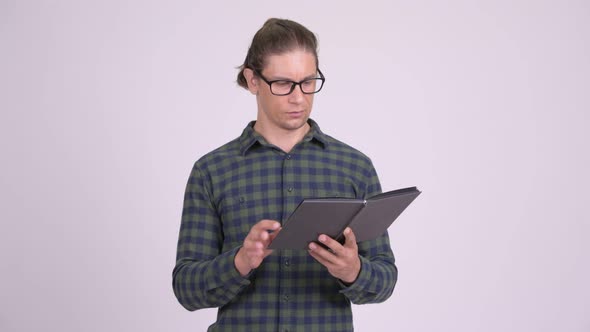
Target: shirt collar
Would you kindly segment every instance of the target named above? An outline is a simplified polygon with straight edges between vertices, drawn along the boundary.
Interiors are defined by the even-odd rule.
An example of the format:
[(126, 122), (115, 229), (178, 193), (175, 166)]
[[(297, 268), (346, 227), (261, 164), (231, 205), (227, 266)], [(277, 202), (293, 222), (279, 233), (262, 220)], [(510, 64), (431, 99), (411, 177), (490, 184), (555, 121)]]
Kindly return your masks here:
[[(264, 139), (265, 138), (254, 130), (254, 125), (256, 121), (251, 121), (246, 127), (239, 138), (240, 148), (241, 155), (245, 155), (249, 150), (258, 145), (267, 146), (271, 145)], [(316, 142), (320, 144), (322, 148), (326, 148), (329, 141), (328, 136), (321, 131), (319, 126), (313, 119), (308, 119), (308, 123), (310, 126), (310, 130), (304, 137), (302, 141), (305, 142)]]

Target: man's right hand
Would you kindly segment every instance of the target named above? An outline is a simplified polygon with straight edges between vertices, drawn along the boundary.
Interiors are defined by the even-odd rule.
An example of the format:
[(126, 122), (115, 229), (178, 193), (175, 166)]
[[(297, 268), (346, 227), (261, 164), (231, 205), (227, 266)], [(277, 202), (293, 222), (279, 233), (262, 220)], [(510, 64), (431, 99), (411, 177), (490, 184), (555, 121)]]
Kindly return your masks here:
[[(276, 236), (280, 230), (280, 223), (273, 220), (262, 220), (254, 225), (246, 237), (241, 248), (240, 248), (235, 257), (234, 263), (238, 271), (242, 276), (246, 276), (253, 269), (257, 268), (267, 256), (271, 254), (274, 250), (266, 249), (268, 246)], [(272, 234), (268, 232), (272, 230)]]

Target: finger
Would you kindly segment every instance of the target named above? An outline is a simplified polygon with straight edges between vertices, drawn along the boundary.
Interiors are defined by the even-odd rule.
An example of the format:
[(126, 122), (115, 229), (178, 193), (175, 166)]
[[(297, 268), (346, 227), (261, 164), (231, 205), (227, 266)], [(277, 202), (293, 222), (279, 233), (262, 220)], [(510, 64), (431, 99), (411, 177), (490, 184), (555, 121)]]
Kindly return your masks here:
[(259, 239), (265, 243), (266, 245), (270, 245), (270, 244), (278, 234), (282, 228), (279, 227), (278, 229), (274, 230), (264, 230), (259, 233)]
[(280, 227), (280, 223), (276, 221), (272, 220), (262, 220), (253, 226), (249, 232), (253, 239), (266, 241), (269, 237), (269, 233), (273, 233)]
[(263, 257), (265, 258), (271, 254), (272, 254), (274, 250), (272, 249), (265, 248), (264, 250), (263, 248)]
[(328, 250), (322, 247), (322, 246), (312, 242), (312, 243), (309, 244), (308, 249), (309, 247), (309, 252), (312, 256), (313, 257), (321, 263), (326, 266), (329, 264), (335, 264), (338, 259), (338, 257)]
[(314, 249), (312, 249), (308, 250), (308, 251), (310, 255), (311, 256), (317, 261), (321, 264), (327, 267), (332, 264), (324, 258)]
[(342, 252), (343, 248), (343, 247), (339, 242), (324, 234), (322, 234), (318, 237), (318, 241), (326, 246), (330, 249), (337, 255)]
[(345, 240), (344, 246), (350, 248), (354, 248), (357, 246), (356, 237), (354, 233), (350, 227), (347, 227), (344, 232)]
[(246, 238), (243, 245), (246, 249), (247, 250), (251, 252), (255, 252), (255, 251), (263, 249), (265, 246), (263, 242), (263, 241), (258, 240), (251, 237), (247, 237), (249, 238)]
[(274, 220), (269, 220), (265, 219), (260, 221), (252, 227), (252, 230), (256, 229), (258, 231), (264, 230), (265, 231), (271, 230), (272, 231), (277, 230), (281, 226), (279, 222)]
[(279, 229), (271, 233), (268, 233), (268, 237), (267, 241), (265, 241), (266, 246), (265, 247), (265, 256), (266, 256), (270, 255), (273, 251), (273, 249), (268, 249), (272, 242), (276, 237), (282, 228), (279, 228)]
[(258, 237), (260, 241), (266, 242), (269, 238), (269, 234), (267, 230), (263, 230), (259, 232)]
[(269, 233), (269, 239), (271, 243), (274, 239), (282, 229), (283, 228), (280, 228), (276, 230), (271, 233)]
[(250, 255), (255, 256), (262, 256), (266, 257), (268, 255), (273, 251), (269, 252), (267, 248), (269, 244), (269, 241), (251, 240), (247, 240), (244, 244), (245, 249)]
[(267, 241), (269, 232), (273, 232), (280, 227), (280, 223), (276, 221), (272, 220), (262, 220), (255, 224), (250, 230), (247, 237), (255, 241), (260, 240)]

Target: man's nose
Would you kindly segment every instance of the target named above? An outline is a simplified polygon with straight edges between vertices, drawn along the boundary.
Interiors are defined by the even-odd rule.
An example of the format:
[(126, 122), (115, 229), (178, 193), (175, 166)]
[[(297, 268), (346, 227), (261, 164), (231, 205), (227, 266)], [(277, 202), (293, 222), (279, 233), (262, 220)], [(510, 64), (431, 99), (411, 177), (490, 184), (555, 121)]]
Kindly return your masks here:
[(304, 99), (304, 95), (301, 89), (300, 85), (296, 85), (298, 86), (295, 86), (293, 91), (289, 96), (289, 101), (293, 103), (300, 103)]

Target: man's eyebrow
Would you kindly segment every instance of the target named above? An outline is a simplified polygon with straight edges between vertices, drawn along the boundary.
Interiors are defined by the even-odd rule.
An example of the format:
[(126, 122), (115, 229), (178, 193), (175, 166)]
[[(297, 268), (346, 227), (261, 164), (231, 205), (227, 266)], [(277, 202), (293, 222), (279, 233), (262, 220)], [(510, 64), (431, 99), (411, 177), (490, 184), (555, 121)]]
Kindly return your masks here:
[(311, 74), (305, 77), (304, 76), (304, 80), (313, 78), (317, 78), (318, 76), (317, 70), (314, 74)]
[[(292, 79), (287, 77), (279, 76), (281, 75), (277, 75), (272, 78), (269, 78), (269, 80), (280, 80), (296, 82)], [(312, 74), (311, 74), (304, 77), (302, 81), (305, 80), (315, 78), (319, 77), (318, 76), (317, 72)]]

